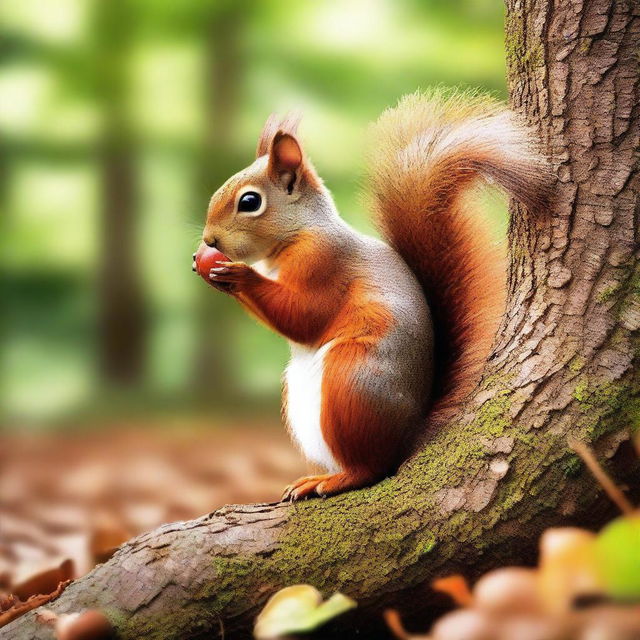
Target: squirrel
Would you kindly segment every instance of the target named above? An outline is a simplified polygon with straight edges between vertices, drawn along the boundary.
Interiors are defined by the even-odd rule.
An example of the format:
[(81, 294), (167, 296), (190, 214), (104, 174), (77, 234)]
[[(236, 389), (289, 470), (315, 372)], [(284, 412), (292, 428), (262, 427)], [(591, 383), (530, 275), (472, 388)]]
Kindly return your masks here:
[(327, 496), (372, 485), (397, 470), (416, 448), (426, 429), (442, 423), (473, 389), (492, 345), (505, 304), (506, 281), (503, 257), (489, 233), (489, 225), (471, 210), (467, 191), (480, 177), (496, 183), (533, 213), (546, 207), (545, 162), (534, 150), (532, 133), (506, 107), (485, 95), (437, 91), (404, 96), (395, 108), (386, 110), (372, 127), (369, 177), (375, 218), (386, 242), (359, 233), (340, 218), (333, 200), (297, 138), (298, 117), (269, 117), (259, 138), (255, 162), (226, 181), (210, 200), (202, 240), (230, 258), (209, 272), (212, 286), (232, 296), (263, 323), (289, 340), (292, 356), (284, 374), (283, 415), (294, 440), (308, 460), (325, 467), (327, 474), (302, 477), (286, 488), (283, 499), (295, 500), (315, 496)]

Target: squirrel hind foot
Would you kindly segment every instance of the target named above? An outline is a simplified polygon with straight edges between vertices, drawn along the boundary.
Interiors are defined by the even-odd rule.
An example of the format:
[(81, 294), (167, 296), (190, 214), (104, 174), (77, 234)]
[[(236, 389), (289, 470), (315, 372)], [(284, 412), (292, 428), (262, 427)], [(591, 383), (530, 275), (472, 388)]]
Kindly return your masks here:
[(313, 497), (326, 497), (369, 486), (378, 480), (370, 474), (354, 471), (343, 471), (338, 473), (301, 477), (285, 489), (282, 497), (282, 501), (297, 501)]
[(321, 474), (323, 475), (305, 476), (299, 478), (291, 484), (286, 487), (282, 496), (282, 501), (297, 501), (306, 498), (319, 495), (315, 492), (317, 486), (323, 481), (331, 477), (331, 474)]

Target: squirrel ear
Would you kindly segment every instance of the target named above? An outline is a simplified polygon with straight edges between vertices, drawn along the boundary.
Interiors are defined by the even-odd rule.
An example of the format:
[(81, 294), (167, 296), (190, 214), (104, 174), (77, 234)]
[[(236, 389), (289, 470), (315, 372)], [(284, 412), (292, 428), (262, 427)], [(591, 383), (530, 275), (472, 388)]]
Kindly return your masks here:
[(302, 116), (300, 112), (294, 111), (290, 111), (282, 118), (273, 112), (267, 119), (258, 140), (256, 151), (256, 158), (260, 157), (269, 153), (274, 137), (278, 132), (285, 133), (295, 136)]
[(300, 175), (303, 162), (303, 155), (301, 147), (295, 137), (287, 133), (279, 132), (274, 137), (270, 148), (268, 169), (270, 175), (273, 180), (284, 185), (289, 193), (292, 192), (294, 184)]

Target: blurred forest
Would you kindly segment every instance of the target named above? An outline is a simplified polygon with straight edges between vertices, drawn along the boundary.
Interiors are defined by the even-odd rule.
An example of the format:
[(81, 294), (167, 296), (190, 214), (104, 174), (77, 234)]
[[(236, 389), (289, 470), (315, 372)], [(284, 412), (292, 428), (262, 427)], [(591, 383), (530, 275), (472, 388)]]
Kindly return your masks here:
[[(230, 174), (252, 162), (256, 138), (268, 113), (303, 110), (302, 138), (345, 218), (361, 230), (371, 230), (360, 193), (366, 124), (405, 93), (436, 84), (481, 87), (504, 97), (503, 8), (499, 0), (384, 0), (251, 2), (247, 0), (5, 0), (0, 3), (0, 260), (2, 291), (0, 386), (4, 430), (73, 424), (84, 426), (127, 417), (166, 421), (205, 414), (212, 425), (238, 413), (276, 423), (281, 372), (288, 356), (286, 342), (258, 325), (228, 298), (213, 291), (191, 273), (191, 254), (197, 246), (209, 196)], [(492, 196), (487, 198), (498, 237), (504, 230), (504, 203)]]

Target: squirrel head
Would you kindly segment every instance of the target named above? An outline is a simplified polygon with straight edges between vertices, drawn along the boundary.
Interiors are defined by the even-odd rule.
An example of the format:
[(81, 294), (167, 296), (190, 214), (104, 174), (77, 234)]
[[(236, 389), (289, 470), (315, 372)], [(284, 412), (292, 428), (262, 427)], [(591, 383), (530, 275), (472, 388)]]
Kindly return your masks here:
[(296, 135), (299, 118), (290, 116), (280, 120), (273, 115), (266, 122), (258, 142), (255, 161), (249, 166), (231, 177), (214, 193), (209, 203), (203, 237), (204, 242), (217, 248), (231, 259), (251, 263), (266, 258), (295, 238), (299, 231), (319, 223), (321, 217), (334, 209), (331, 197), (306, 156)]

